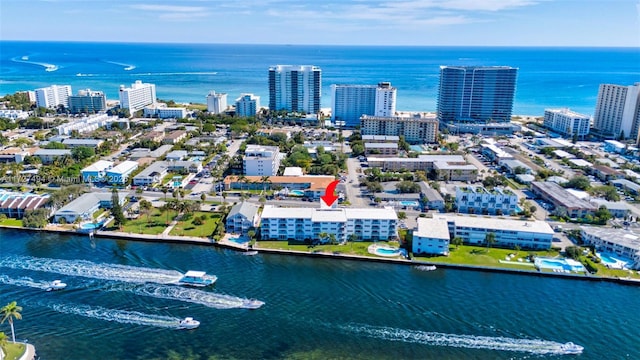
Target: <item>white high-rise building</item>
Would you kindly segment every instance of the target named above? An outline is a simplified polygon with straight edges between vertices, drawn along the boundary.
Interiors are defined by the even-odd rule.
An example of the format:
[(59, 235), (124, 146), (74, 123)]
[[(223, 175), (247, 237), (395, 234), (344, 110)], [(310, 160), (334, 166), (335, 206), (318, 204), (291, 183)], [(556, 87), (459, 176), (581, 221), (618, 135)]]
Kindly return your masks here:
[(277, 65), (269, 68), (269, 109), (274, 111), (283, 110), (315, 114), (320, 111), (321, 84), (321, 68), (311, 65)]
[(36, 101), (37, 107), (54, 108), (59, 105), (63, 105), (65, 108), (68, 107), (68, 99), (72, 93), (70, 85), (51, 85), (50, 87), (40, 88), (35, 90)]
[(627, 138), (637, 139), (640, 122), (640, 82), (630, 86), (606, 84), (601, 84), (599, 90), (594, 119), (594, 128), (602, 137), (612, 139), (618, 138), (622, 135)]
[(242, 94), (235, 102), (236, 112), (236, 116), (241, 117), (251, 117), (255, 116), (260, 108), (260, 97), (253, 94)]
[(332, 122), (343, 122), (346, 127), (354, 127), (360, 125), (360, 118), (362, 115), (379, 116), (392, 116), (396, 111), (396, 88), (392, 87), (389, 82), (383, 82), (376, 85), (332, 85)]
[(590, 119), (588, 116), (577, 113), (565, 108), (561, 109), (545, 109), (544, 122), (545, 127), (564, 136), (572, 137), (575, 133), (580, 139), (582, 139), (589, 134), (590, 126)]
[(227, 109), (227, 93), (217, 93), (213, 90), (206, 96), (207, 104), (207, 112), (215, 114), (219, 114), (223, 112)]
[(143, 83), (139, 80), (136, 80), (131, 86), (130, 88), (126, 88), (122, 84), (119, 90), (120, 108), (129, 109), (131, 114), (142, 109), (148, 105), (155, 104), (156, 100), (156, 91), (155, 84)]

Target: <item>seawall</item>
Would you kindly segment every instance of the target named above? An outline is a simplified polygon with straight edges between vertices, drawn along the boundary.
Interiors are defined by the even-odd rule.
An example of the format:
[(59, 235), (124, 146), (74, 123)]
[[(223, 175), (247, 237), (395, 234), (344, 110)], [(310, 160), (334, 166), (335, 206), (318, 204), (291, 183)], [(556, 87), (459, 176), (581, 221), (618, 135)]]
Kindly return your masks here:
[[(207, 238), (137, 234), (107, 231), (98, 231), (92, 236), (96, 238), (113, 239), (157, 243), (169, 243), (211, 246), (243, 252), (253, 250), (263, 254), (287, 256), (296, 256), (327, 259), (335, 259), (381, 263), (410, 266), (433, 265), (443, 269), (450, 269), (496, 273), (506, 273), (518, 275), (548, 277), (592, 281), (604, 281), (627, 285), (640, 286), (640, 280), (615, 277), (608, 277), (561, 273), (551, 273), (525, 270), (458, 264), (418, 261), (402, 259), (378, 258), (356, 255), (341, 254), (326, 252), (307, 252), (292, 250), (270, 249), (258, 247), (249, 249), (239, 246), (234, 246), (230, 244), (222, 244)], [(0, 225), (1, 228), (23, 231), (53, 233), (76, 236), (89, 237), (89, 234), (68, 230), (26, 228)]]

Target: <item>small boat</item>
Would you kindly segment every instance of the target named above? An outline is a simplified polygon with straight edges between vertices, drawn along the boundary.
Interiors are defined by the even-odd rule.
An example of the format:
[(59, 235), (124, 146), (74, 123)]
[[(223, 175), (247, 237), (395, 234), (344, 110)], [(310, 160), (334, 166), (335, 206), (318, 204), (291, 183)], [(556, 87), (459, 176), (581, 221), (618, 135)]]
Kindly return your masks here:
[(261, 307), (265, 304), (264, 302), (256, 299), (249, 299), (244, 301), (243, 306), (248, 309), (252, 310), (257, 309)]
[(583, 346), (578, 345), (571, 342), (567, 342), (567, 343), (561, 345), (560, 347), (562, 351), (566, 354), (580, 354), (583, 352), (584, 348)]
[(189, 270), (184, 275), (178, 282), (179, 285), (195, 286), (202, 287), (208, 286), (214, 284), (218, 278), (214, 275), (207, 275), (206, 272), (200, 271), (193, 271)]
[(247, 251), (243, 253), (243, 255), (248, 256), (254, 256), (258, 254), (258, 251), (252, 250), (254, 251)]
[(29, 59), (29, 57), (27, 56), (23, 56), (22, 55), (21, 60), (26, 61), (30, 60)]
[(48, 289), (47, 287), (46, 291), (52, 291), (64, 289), (67, 285), (68, 284), (64, 283), (60, 280), (55, 280), (50, 283)]
[(417, 270), (424, 271), (433, 271), (437, 269), (438, 268), (434, 265), (420, 265), (415, 267)]
[(200, 323), (199, 321), (195, 320), (191, 317), (187, 317), (184, 319), (179, 321), (179, 329), (194, 329), (198, 327), (199, 327)]

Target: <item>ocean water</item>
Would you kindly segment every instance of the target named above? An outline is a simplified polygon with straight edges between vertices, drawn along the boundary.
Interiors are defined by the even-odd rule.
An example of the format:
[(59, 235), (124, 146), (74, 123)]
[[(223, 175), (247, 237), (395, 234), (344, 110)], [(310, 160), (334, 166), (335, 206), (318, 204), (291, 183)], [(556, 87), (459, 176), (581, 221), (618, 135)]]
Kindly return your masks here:
[[(638, 316), (640, 312), (640, 287), (605, 283), (443, 269), (425, 272), (405, 266), (270, 255), (245, 256), (232, 251), (200, 246), (140, 243), (74, 236), (28, 233), (12, 230), (0, 230), (0, 306), (15, 300), (22, 308), (23, 319), (15, 322), (16, 336), (34, 344), (41, 359), (104, 359), (151, 360), (168, 358), (171, 351), (181, 355), (196, 354), (201, 358), (249, 359), (561, 359), (568, 356), (558, 354), (559, 344), (570, 341), (586, 347), (580, 359), (640, 359)], [(213, 289), (190, 289), (170, 284), (183, 272), (190, 269), (206, 271), (219, 277)], [(178, 320), (188, 315), (202, 322), (200, 328), (192, 331), (176, 330)], [(69, 286), (63, 291), (45, 292), (46, 283), (59, 278)], [(261, 309), (249, 310), (242, 306), (242, 299), (255, 298), (266, 303)], [(0, 326), (0, 331), (11, 332), (6, 323)]]
[(253, 93), (260, 96), (262, 106), (268, 105), (267, 71), (269, 66), (279, 64), (310, 64), (320, 66), (323, 71), (322, 107), (329, 108), (331, 104), (330, 85), (335, 83), (368, 84), (389, 81), (398, 88), (397, 109), (411, 111), (435, 111), (440, 65), (457, 65), (513, 66), (519, 68), (513, 114), (542, 115), (545, 108), (567, 107), (588, 115), (593, 114), (599, 85), (603, 83), (629, 85), (640, 81), (640, 48), (539, 48), (517, 47), (434, 47), (255, 45), (94, 43), (84, 42), (26, 42), (0, 41), (0, 94), (33, 89), (54, 84), (71, 84), (74, 92), (87, 88), (104, 91), (109, 99), (117, 99), (119, 84), (128, 85), (138, 80), (157, 84), (157, 97), (182, 102), (205, 102), (205, 97), (210, 90), (227, 93), (230, 104), (242, 93)]

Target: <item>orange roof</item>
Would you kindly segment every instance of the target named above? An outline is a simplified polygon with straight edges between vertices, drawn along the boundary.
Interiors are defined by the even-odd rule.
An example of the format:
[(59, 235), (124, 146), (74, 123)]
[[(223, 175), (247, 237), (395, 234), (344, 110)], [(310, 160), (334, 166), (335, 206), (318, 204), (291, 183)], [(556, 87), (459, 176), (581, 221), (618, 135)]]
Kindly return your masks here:
[[(335, 180), (335, 176), (270, 176), (268, 181), (274, 184), (301, 183), (310, 183), (310, 190), (321, 190), (326, 188), (331, 182)], [(262, 176), (246, 176), (245, 178), (251, 182), (256, 183), (262, 183)], [(228, 185), (232, 182), (236, 182), (239, 176), (227, 176), (224, 180), (224, 184)]]

